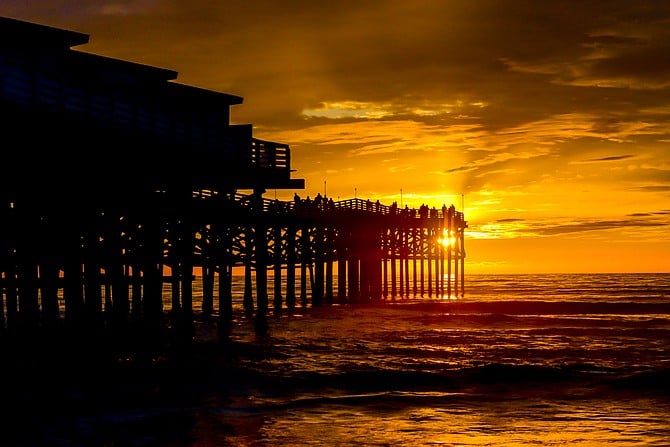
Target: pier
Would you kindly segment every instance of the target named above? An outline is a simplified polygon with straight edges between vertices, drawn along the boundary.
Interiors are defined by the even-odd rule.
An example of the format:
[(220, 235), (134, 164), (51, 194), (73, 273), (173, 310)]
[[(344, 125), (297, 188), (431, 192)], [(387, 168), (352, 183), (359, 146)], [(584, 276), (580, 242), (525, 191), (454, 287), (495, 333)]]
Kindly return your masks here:
[[(244, 309), (261, 322), (268, 315), (299, 307), (393, 301), (417, 297), (442, 299), (465, 294), (464, 232), (468, 222), (455, 207), (409, 209), (358, 198), (338, 201), (326, 197), (300, 198), (305, 180), (292, 178), (290, 146), (253, 137), (252, 125), (230, 125), (230, 106), (243, 103), (240, 97), (175, 83), (176, 72), (80, 52), (70, 48), (89, 42), (85, 34), (0, 17), (0, 105), (4, 146), (2, 161), (5, 171), (0, 180), (0, 334), (18, 340), (65, 329), (78, 337), (101, 335), (132, 343), (148, 343), (167, 326), (177, 343), (188, 343), (193, 337), (195, 313), (215, 316), (220, 336), (229, 334), (233, 309), (231, 285), (234, 269), (242, 269), (245, 278)], [(294, 200), (284, 202), (263, 197), (271, 189), (296, 191)], [(202, 309), (194, 309), (193, 288), (195, 280), (202, 281)], [(172, 299), (166, 324), (162, 289), (170, 283)]]

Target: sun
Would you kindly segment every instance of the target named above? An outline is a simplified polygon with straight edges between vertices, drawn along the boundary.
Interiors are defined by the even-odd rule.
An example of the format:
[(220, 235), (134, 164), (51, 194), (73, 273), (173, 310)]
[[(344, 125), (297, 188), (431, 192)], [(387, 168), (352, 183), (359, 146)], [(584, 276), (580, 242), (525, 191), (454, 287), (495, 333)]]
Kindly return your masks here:
[(442, 237), (437, 238), (437, 243), (445, 247), (455, 246), (456, 244), (456, 237), (452, 235), (454, 234), (449, 234), (449, 230), (445, 229), (443, 231)]

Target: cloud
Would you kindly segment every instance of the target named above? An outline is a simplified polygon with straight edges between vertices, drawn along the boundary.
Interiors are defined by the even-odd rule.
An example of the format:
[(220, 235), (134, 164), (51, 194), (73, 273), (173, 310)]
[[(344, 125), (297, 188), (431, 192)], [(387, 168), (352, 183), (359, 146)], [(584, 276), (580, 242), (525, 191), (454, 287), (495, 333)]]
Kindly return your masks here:
[(523, 222), (524, 220), (525, 219), (513, 218), (507, 218), (503, 219), (499, 219), (495, 221), (498, 223), (502, 223), (519, 222)]
[(634, 157), (634, 155), (620, 155), (618, 156), (610, 156), (595, 158), (587, 159), (576, 163), (584, 163), (601, 162), (616, 161), (628, 159)]
[(639, 191), (650, 192), (670, 192), (670, 185), (647, 185), (643, 186), (640, 186), (633, 189), (635, 189)]
[(568, 233), (598, 231), (626, 228), (655, 227), (665, 227), (670, 225), (668, 222), (658, 222), (636, 219), (630, 220), (620, 220), (581, 222), (577, 223), (542, 227), (528, 230), (535, 234), (544, 235), (555, 235)]
[(470, 223), (470, 234), (477, 238), (504, 238), (558, 236), (572, 234), (595, 233), (606, 231), (636, 229), (662, 229), (665, 233), (665, 228), (670, 226), (670, 220), (664, 217), (670, 213), (663, 214), (655, 213), (632, 213), (621, 219), (571, 219), (563, 217), (546, 218), (540, 219), (506, 218), (498, 219), (491, 223)]

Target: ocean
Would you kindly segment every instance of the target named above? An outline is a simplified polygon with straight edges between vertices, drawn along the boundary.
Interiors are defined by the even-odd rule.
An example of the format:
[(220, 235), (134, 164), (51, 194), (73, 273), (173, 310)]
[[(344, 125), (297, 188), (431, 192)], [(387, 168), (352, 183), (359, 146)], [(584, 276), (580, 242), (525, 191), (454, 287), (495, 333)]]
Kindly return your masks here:
[[(670, 446), (670, 274), (545, 274), (541, 275), (466, 275), (464, 297), (391, 299), (380, 305), (331, 305), (293, 309), (269, 317), (269, 334), (260, 337), (253, 329), (253, 321), (241, 308), (242, 278), (234, 277), (235, 316), (230, 338), (221, 355), (184, 381), (146, 380), (133, 387), (145, 387), (142, 399), (69, 411), (44, 422), (39, 436), (30, 437), (35, 446), (166, 446), (173, 447), (246, 446)], [(207, 323), (197, 326), (199, 336), (207, 336)], [(91, 402), (81, 395), (70, 398), (80, 402)]]

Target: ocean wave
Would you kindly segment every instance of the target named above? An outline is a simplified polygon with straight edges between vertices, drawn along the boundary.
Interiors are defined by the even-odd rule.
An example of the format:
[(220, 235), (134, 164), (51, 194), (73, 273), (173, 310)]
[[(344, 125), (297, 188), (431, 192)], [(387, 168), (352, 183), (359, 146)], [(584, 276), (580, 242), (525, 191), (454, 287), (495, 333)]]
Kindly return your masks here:
[(308, 371), (293, 372), (282, 375), (236, 374), (237, 379), (242, 380), (249, 386), (255, 387), (269, 395), (292, 395), (314, 391), (320, 394), (330, 393), (334, 396), (348, 395), (355, 396), (400, 392), (421, 392), (459, 394), (486, 394), (494, 390), (499, 394), (502, 388), (506, 394), (534, 394), (553, 393), (562, 394), (578, 388), (583, 392), (588, 389), (601, 394), (606, 387), (610, 392), (627, 390), (639, 392), (645, 390), (656, 393), (661, 392), (666, 394), (670, 393), (670, 369), (626, 368), (607, 367), (588, 363), (569, 363), (552, 365), (520, 364), (493, 362), (482, 365), (436, 371), (394, 370), (372, 368), (335, 373), (330, 372)]
[(504, 300), (474, 301), (470, 300), (462, 301), (447, 301), (433, 302), (429, 301), (401, 302), (391, 304), (401, 306), (407, 310), (458, 314), (479, 313), (503, 315), (582, 315), (589, 314), (596, 315), (603, 314), (626, 315), (670, 315), (670, 302), (641, 302), (637, 301), (611, 302), (578, 301)]

